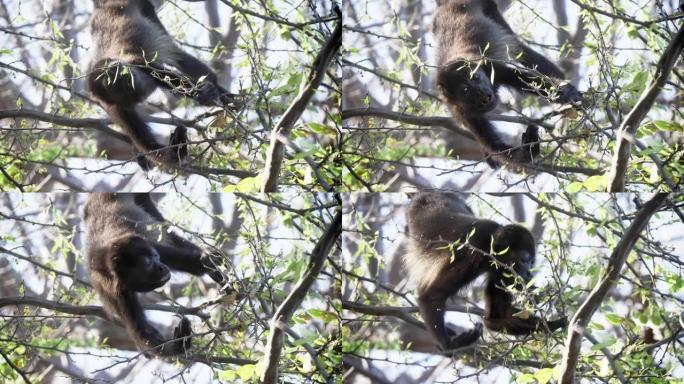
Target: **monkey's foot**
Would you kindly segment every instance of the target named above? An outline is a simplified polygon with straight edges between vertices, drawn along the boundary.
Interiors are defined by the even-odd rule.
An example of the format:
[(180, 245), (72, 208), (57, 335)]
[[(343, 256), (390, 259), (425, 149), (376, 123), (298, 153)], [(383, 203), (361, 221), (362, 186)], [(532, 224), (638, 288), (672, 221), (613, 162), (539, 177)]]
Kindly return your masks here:
[(169, 146), (174, 146), (171, 148), (177, 160), (177, 163), (181, 163), (187, 156), (187, 129), (183, 126), (178, 126), (171, 135), (169, 139)]
[(474, 343), (482, 336), (483, 332), (483, 324), (478, 322), (473, 329), (468, 330), (456, 335), (450, 336), (449, 344), (447, 350), (452, 350), (464, 347), (470, 345)]
[(582, 93), (577, 90), (572, 84), (566, 83), (559, 86), (558, 92), (558, 96), (556, 101), (561, 104), (566, 104), (581, 105), (584, 99)]
[(547, 323), (548, 327), (551, 332), (555, 331), (557, 329), (564, 328), (568, 326), (568, 321), (567, 317), (563, 316), (563, 317), (556, 320), (551, 321), (547, 321)]
[(525, 153), (525, 160), (531, 161), (540, 155), (540, 146), (539, 141), (540, 139), (538, 131), (538, 127), (534, 125), (528, 125), (526, 130), (522, 136), (522, 148)]
[(174, 339), (185, 338), (181, 340), (177, 340), (177, 343), (182, 347), (181, 350), (186, 352), (191, 346), (191, 340), (190, 336), (192, 335), (192, 330), (190, 321), (187, 318), (183, 317), (178, 325), (174, 330)]
[(242, 107), (243, 106), (243, 102), (238, 99), (239, 95), (227, 92), (225, 92), (220, 95), (219, 100), (221, 105), (227, 107), (229, 106), (233, 108), (238, 109)]
[(492, 157), (490, 153), (485, 152), (484, 154), (486, 163), (493, 169), (498, 169), (500, 166), (499, 162), (498, 162)]
[(136, 157), (136, 161), (141, 168), (145, 171), (148, 171), (154, 166), (152, 162), (143, 155), (137, 155)]

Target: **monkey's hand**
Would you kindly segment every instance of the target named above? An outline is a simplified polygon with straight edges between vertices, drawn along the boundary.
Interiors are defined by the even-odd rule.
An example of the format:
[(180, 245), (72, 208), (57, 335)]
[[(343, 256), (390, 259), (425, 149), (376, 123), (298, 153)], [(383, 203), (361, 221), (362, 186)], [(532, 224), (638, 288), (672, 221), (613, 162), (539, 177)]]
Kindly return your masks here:
[(556, 102), (563, 104), (569, 104), (581, 106), (584, 99), (582, 93), (577, 90), (572, 84), (568, 83), (564, 83), (559, 86), (558, 91), (558, 96)]
[(220, 88), (222, 92), (219, 99), (220, 103), (224, 106), (230, 106), (234, 108), (239, 108), (243, 105), (242, 101), (238, 101), (238, 95), (229, 92), (222, 88)]
[(446, 349), (451, 350), (464, 347), (474, 343), (482, 336), (483, 332), (483, 323), (476, 323), (474, 328), (463, 332), (459, 334), (456, 334), (450, 331), (448, 345)]
[(198, 85), (198, 89), (196, 97), (197, 101), (203, 105), (210, 106), (228, 107), (229, 106), (235, 107), (240, 104), (236, 101), (236, 95), (229, 92), (220, 86), (210, 82), (203, 82)]
[(548, 327), (551, 332), (555, 331), (557, 329), (564, 328), (568, 326), (568, 321), (567, 317), (564, 316), (556, 320), (551, 321), (547, 321), (547, 323)]
[(494, 157), (491, 152), (485, 151), (484, 154), (485, 158), (485, 162), (493, 169), (498, 169), (501, 165), (501, 163), (496, 159)]
[(178, 325), (174, 330), (174, 339), (179, 339), (184, 338), (181, 340), (176, 340), (175, 342), (179, 353), (185, 353), (191, 346), (191, 340), (192, 330), (190, 321), (187, 318), (183, 317)]
[(197, 92), (195, 96), (196, 100), (201, 104), (207, 106), (221, 106), (221, 88), (217, 85), (211, 82), (205, 82), (198, 83), (197, 88)]
[(150, 325), (147, 325), (141, 332), (141, 336), (145, 343), (147, 344), (142, 347), (152, 348), (162, 343), (164, 339), (160, 333), (156, 329)]
[(178, 163), (181, 163), (187, 156), (187, 129), (183, 126), (178, 126), (171, 135), (169, 139), (169, 146), (174, 146), (171, 148), (178, 159)]
[(534, 125), (528, 125), (527, 129), (522, 135), (522, 148), (525, 153), (524, 160), (529, 162), (538, 157), (540, 153), (540, 149), (538, 127)]

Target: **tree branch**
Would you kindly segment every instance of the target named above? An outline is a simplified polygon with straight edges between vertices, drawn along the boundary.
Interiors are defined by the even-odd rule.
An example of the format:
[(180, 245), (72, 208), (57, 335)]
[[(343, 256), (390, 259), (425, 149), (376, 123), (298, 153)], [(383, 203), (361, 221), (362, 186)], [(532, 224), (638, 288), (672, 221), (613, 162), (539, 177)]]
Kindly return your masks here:
[(306, 271), (293, 290), (278, 308), (270, 322), (270, 332), (265, 351), (262, 370), (259, 381), (264, 384), (275, 384), (278, 380), (278, 365), (282, 352), (284, 331), (294, 312), (299, 306), (305, 297), (309, 289), (313, 284), (321, 270), (328, 255), (341, 233), (342, 219), (342, 212), (338, 211), (329, 226), (312, 251)]
[(474, 137), (471, 132), (457, 125), (452, 117), (423, 117), (411, 115), (375, 107), (369, 107), (367, 108), (355, 108), (342, 111), (342, 120), (355, 117), (379, 117), (385, 119), (414, 125), (432, 127), (442, 127), (450, 131), (474, 140)]
[(635, 135), (640, 123), (649, 111), (666, 82), (676, 62), (679, 60), (684, 48), (684, 25), (681, 26), (678, 32), (661, 57), (656, 67), (656, 71), (650, 84), (642, 94), (639, 100), (622, 123), (618, 131), (617, 142), (615, 148), (609, 177), (608, 192), (623, 192), (625, 185), (625, 175), (627, 170), (630, 155), (631, 145), (629, 138)]
[(331, 36), (317, 56), (308, 77), (308, 81), (276, 125), (273, 129), (270, 141), (270, 145), (263, 174), (264, 179), (261, 189), (261, 193), (275, 192), (277, 188), (279, 175), (284, 155), (284, 145), (279, 139), (279, 135), (289, 136), (294, 125), (301, 116), (323, 79), (330, 64), (336, 55), (342, 44), (342, 18), (340, 8), (334, 7), (338, 17), (338, 21), (336, 27)]
[[(78, 306), (47, 300), (39, 297), (21, 296), (16, 297), (6, 297), (0, 298), (0, 308), (14, 305), (18, 306), (25, 305), (41, 308), (74, 315), (89, 316), (96, 316), (111, 321), (103, 307), (90, 305), (84, 306)], [(194, 315), (206, 320), (211, 317), (201, 311), (209, 305), (205, 303), (195, 307), (184, 307), (180, 306), (176, 307), (154, 304), (142, 306), (147, 310), (154, 310), (181, 314), (186, 315)]]
[(574, 315), (568, 328), (568, 334), (562, 359), (560, 384), (575, 384), (575, 374), (582, 341), (585, 329), (588, 325), (593, 315), (602, 303), (608, 292), (620, 276), (621, 271), (627, 257), (634, 246), (641, 232), (646, 226), (651, 217), (665, 202), (668, 195), (664, 193), (654, 194), (652, 199), (644, 204), (611, 254), (603, 276), (599, 282), (593, 289)]

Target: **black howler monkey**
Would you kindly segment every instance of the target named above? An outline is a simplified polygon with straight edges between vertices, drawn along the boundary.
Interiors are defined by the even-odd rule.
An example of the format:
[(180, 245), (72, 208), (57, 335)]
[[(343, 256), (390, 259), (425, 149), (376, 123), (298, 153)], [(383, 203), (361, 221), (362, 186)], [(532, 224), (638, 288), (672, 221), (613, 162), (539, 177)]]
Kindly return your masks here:
[(529, 124), (522, 138), (522, 147), (514, 148), (504, 142), (484, 114), (496, 108), (498, 102), (497, 89), (502, 85), (548, 97), (560, 103), (574, 103), (582, 100), (582, 95), (570, 84), (561, 84), (564, 75), (558, 67), (543, 56), (523, 44), (504, 19), (494, 0), (439, 0), (433, 23), (433, 31), (438, 43), (437, 63), (439, 67), (437, 78), (437, 84), (454, 118), (470, 130), (488, 155), (493, 156), (487, 161), (494, 167), (501, 162), (527, 163), (539, 154), (539, 144), (538, 127)]
[(84, 213), (86, 229), (86, 245), (85, 252), (89, 265), (91, 283), (109, 314), (123, 324), (139, 350), (161, 355), (172, 355), (182, 353), (190, 346), (191, 327), (188, 320), (184, 317), (174, 332), (174, 340), (168, 342), (147, 320), (136, 293), (151, 291), (164, 285), (170, 278), (170, 268), (199, 276), (208, 273), (217, 283), (224, 284), (223, 275), (215, 268), (220, 261), (218, 256), (204, 254), (199, 247), (164, 227), (166, 222), (148, 194), (129, 194), (93, 193), (87, 200)]
[[(513, 315), (521, 311), (512, 305), (513, 297), (506, 287), (514, 285), (519, 287), (520, 280), (516, 279), (517, 275), (525, 282), (531, 281), (535, 258), (535, 240), (528, 230), (518, 225), (501, 225), (493, 221), (475, 218), (469, 207), (456, 195), (448, 193), (422, 193), (413, 197), (408, 209), (409, 237), (409, 247), (404, 256), (404, 262), (410, 278), (417, 284), (419, 309), (431, 335), (443, 350), (450, 350), (469, 345), (477, 340), (482, 334), (482, 325), (478, 323), (475, 328), (457, 335), (445, 327), (444, 318), (446, 300), (485, 272), (488, 276), (485, 291), (485, 311), (483, 320), (488, 329), (515, 335), (525, 335), (544, 328), (540, 318), (532, 315), (525, 319)], [(546, 322), (550, 331), (565, 326), (566, 318)]]
[[(184, 160), (187, 150), (184, 144), (187, 140), (185, 127), (178, 127), (169, 141), (170, 148), (158, 143), (147, 124), (135, 110), (136, 105), (145, 100), (158, 86), (180, 95), (193, 98), (203, 105), (227, 105), (234, 102), (234, 97), (219, 85), (215, 74), (207, 65), (179, 48), (157, 17), (155, 6), (150, 0), (94, 0), (94, 9), (91, 22), (95, 51), (92, 65), (88, 72), (88, 87), (97, 99), (101, 101), (109, 116), (124, 129), (136, 148), (158, 163), (177, 164)], [(150, 166), (141, 156), (140, 163), (146, 169)]]

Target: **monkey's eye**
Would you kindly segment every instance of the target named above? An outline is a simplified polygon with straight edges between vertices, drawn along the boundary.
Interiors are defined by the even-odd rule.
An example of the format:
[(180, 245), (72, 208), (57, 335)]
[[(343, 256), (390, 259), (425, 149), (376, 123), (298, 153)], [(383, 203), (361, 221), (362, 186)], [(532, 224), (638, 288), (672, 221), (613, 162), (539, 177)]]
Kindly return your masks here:
[(462, 89), (462, 93), (467, 94), (468, 94), (470, 90), (469, 87), (465, 86)]

